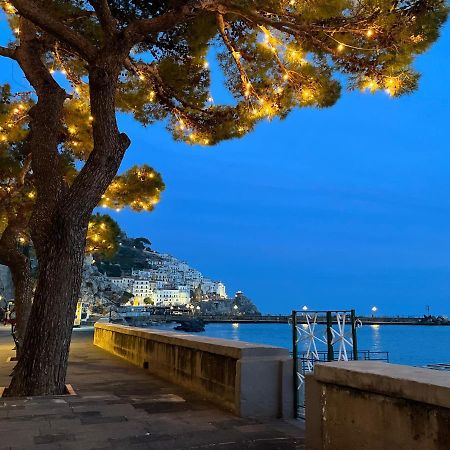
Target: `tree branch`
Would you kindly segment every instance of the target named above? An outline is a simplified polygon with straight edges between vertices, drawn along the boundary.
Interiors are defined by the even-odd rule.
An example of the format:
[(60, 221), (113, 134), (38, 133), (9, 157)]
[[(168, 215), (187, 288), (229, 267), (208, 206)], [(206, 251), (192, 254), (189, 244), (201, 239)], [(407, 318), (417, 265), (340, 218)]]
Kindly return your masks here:
[(126, 28), (124, 33), (125, 39), (133, 45), (145, 39), (147, 34), (170, 30), (172, 28), (177, 25), (193, 18), (201, 11), (209, 11), (222, 12), (222, 7), (220, 2), (216, 0), (191, 0), (178, 9), (167, 12), (159, 16), (149, 19), (138, 19), (130, 23), (130, 25)]
[(90, 86), (90, 105), (93, 118), (92, 126), (94, 146), (86, 162), (71, 186), (65, 199), (64, 214), (81, 214), (84, 219), (88, 218), (93, 208), (98, 205), (102, 195), (112, 181), (118, 170), (126, 150), (130, 144), (129, 138), (123, 133), (119, 133), (116, 117), (115, 97), (117, 85), (118, 72), (120, 71), (120, 64), (113, 70), (108, 71), (100, 67), (92, 68), (89, 76)]
[(219, 31), (220, 34), (224, 43), (232, 57), (239, 72), (241, 80), (244, 96), (246, 96), (247, 89), (247, 84), (249, 81), (248, 77), (240, 61), (240, 53), (236, 51), (234, 46), (227, 34), (225, 28), (225, 22), (222, 14), (218, 13), (216, 15), (216, 19)]
[(0, 56), (2, 56), (7, 57), (12, 59), (16, 59), (15, 54), (15, 49), (0, 46)]
[(98, 19), (103, 29), (107, 35), (112, 36), (117, 32), (117, 22), (115, 18), (114, 18), (112, 14), (109, 6), (107, 0), (89, 0), (89, 4), (90, 3), (94, 9)]
[[(30, 131), (25, 142), (25, 153), (32, 155), (32, 167), (34, 180), (38, 195), (37, 203), (42, 204), (44, 210), (49, 211), (54, 203), (56, 203), (65, 190), (65, 183), (60, 168), (60, 158), (58, 152), (58, 147), (62, 133), (62, 119), (64, 102), (67, 97), (66, 93), (53, 78), (42, 60), (45, 50), (36, 38), (38, 34), (35, 25), (25, 19), (21, 19), (21, 40), (20, 45), (17, 49), (17, 60), (27, 79), (36, 91), (38, 99), (35, 105), (29, 110), (30, 124)], [(51, 179), (52, 183), (47, 182)]]
[(56, 18), (47, 12), (44, 6), (38, 6), (33, 0), (11, 0), (11, 2), (21, 16), (27, 19), (35, 25), (74, 48), (80, 55), (88, 61), (95, 61), (96, 49), (87, 38), (86, 40), (81, 34), (74, 31)]

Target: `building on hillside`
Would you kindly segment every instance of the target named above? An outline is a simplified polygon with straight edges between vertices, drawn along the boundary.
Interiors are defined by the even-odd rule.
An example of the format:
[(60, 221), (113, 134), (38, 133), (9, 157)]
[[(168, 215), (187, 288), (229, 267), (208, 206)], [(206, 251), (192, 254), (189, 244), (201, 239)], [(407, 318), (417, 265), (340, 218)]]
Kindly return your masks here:
[(161, 289), (156, 290), (156, 306), (177, 306), (188, 305), (190, 302), (190, 293), (186, 286), (180, 286), (176, 288), (174, 287), (168, 287)]
[(225, 287), (223, 283), (215, 281), (204, 279), (202, 283), (201, 282), (200, 287), (203, 293), (208, 296), (209, 295), (215, 297), (222, 298), (227, 298)]
[(134, 282), (131, 293), (136, 297), (139, 297), (143, 299), (147, 298), (151, 298), (153, 293), (157, 289), (157, 285), (154, 281), (146, 279), (135, 279)]
[(130, 277), (107, 277), (111, 282), (113, 284), (126, 291), (131, 293), (134, 283), (134, 278)]

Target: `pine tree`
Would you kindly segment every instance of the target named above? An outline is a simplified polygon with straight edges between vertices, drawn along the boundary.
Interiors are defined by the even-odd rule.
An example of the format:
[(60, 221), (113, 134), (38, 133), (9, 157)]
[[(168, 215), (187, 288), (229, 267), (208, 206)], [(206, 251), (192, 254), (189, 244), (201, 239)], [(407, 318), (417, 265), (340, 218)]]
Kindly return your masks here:
[[(32, 104), (29, 93), (12, 94), (9, 86), (0, 86), (0, 128), (3, 138), (0, 142), (0, 262), (10, 268), (15, 290), (15, 297), (17, 353), (19, 357), (31, 307), (34, 283), (30, 271), (29, 255), (32, 244), (28, 227), (36, 196), (31, 167), (31, 158), (24, 154), (24, 141), (28, 135), (27, 111)], [(136, 210), (151, 209), (148, 197), (152, 196), (153, 204), (158, 201), (160, 191), (164, 188), (160, 175), (147, 166), (133, 168), (121, 175), (117, 176), (106, 192), (107, 198), (102, 200), (102, 206), (107, 205), (119, 209), (129, 205)], [(116, 252), (121, 231), (116, 222), (107, 215), (96, 214), (90, 219), (87, 236), (87, 251), (100, 253), (107, 258)], [(69, 184), (76, 174), (74, 166), (74, 156), (65, 147), (62, 169)], [(142, 182), (137, 176), (137, 172), (152, 174), (151, 182)], [(66, 113), (71, 123), (76, 122), (75, 118)], [(118, 185), (122, 186), (121, 190), (116, 189)], [(125, 196), (123, 188), (128, 189)]]
[[(385, 90), (388, 95), (398, 96), (411, 92), (417, 87), (418, 75), (411, 66), (415, 56), (423, 52), (437, 39), (439, 30), (447, 15), (447, 6), (443, 0), (363, 0), (356, 2), (340, 0), (170, 0), (150, 2), (141, 0), (12, 0), (3, 4), (17, 37), (11, 45), (0, 49), (0, 55), (17, 60), (32, 89), (36, 102), (28, 112), (30, 131), (24, 143), (24, 155), (30, 155), (36, 193), (29, 228), (39, 262), (39, 276), (22, 355), (11, 384), (9, 392), (19, 395), (59, 393), (63, 391), (72, 319), (79, 290), (84, 242), (92, 209), (103, 200), (113, 203), (105, 192), (112, 182), (130, 142), (126, 134), (120, 132), (116, 120), (117, 111), (129, 112), (145, 126), (162, 119), (175, 138), (192, 144), (211, 145), (222, 140), (244, 136), (262, 119), (284, 118), (295, 107), (330, 107), (341, 95), (340, 81), (333, 74), (342, 73), (350, 89)], [(210, 91), (211, 79), (209, 60), (215, 55), (225, 75), (225, 85), (235, 100), (227, 104), (216, 104)], [(62, 144), (75, 154), (82, 147), (84, 166), (69, 183), (59, 169), (64, 153), (59, 150)], [(71, 128), (64, 126), (77, 111), (81, 119)], [(67, 83), (58, 83), (52, 74), (56, 69), (64, 75)], [(137, 200), (136, 208), (149, 206), (149, 202)], [(75, 110), (64, 116), (71, 107)]]
[[(28, 133), (27, 111), (32, 105), (29, 93), (12, 94), (9, 85), (0, 86), (0, 129), (3, 137), (0, 142), (0, 263), (8, 266), (11, 272), (15, 293), (16, 333), (16, 355), (20, 357), (26, 326), (31, 309), (34, 281), (31, 275), (29, 256), (32, 245), (28, 226), (36, 197), (36, 193), (31, 166), (31, 158), (24, 153), (24, 143)], [(141, 167), (136, 166), (116, 177), (102, 198), (101, 207), (119, 210), (128, 206), (136, 211), (151, 210), (158, 201), (160, 193), (164, 188), (160, 175), (145, 165)], [(86, 246), (86, 252), (98, 254), (106, 258), (113, 256), (117, 250), (122, 232), (118, 224), (108, 215), (98, 213), (91, 216), (88, 226)], [(79, 155), (85, 154), (85, 144), (89, 145), (89, 139), (82, 140), (85, 130), (80, 130), (76, 141), (78, 146), (73, 146), (75, 141), (71, 141), (69, 146), (62, 147), (64, 155), (61, 159), (61, 168), (65, 175), (66, 182), (70, 184), (77, 174), (75, 167), (76, 154), (70, 149), (76, 147)], [(80, 119), (79, 115), (73, 107), (73, 101), (66, 104), (65, 119), (67, 129), (71, 130)]]

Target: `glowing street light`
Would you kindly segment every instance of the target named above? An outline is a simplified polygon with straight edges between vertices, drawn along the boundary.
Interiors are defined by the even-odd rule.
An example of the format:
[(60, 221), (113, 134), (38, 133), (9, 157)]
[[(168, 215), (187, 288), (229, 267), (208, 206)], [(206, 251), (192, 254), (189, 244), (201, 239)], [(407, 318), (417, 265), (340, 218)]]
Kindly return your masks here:
[(307, 311), (308, 309), (308, 307), (309, 306), (305, 305), (302, 307), (303, 311)]
[(374, 305), (371, 309), (372, 313), (372, 317), (374, 317), (374, 315), (377, 311), (379, 309), (375, 306)]

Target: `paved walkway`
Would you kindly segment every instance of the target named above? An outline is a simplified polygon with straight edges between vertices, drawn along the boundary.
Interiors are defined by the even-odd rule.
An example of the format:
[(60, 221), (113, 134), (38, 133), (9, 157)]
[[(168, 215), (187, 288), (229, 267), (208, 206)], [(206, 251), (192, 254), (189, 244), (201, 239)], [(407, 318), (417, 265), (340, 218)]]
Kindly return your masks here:
[[(218, 450), (280, 450), (303, 449), (303, 431), (300, 425), (293, 421), (263, 421), (238, 418), (189, 393), (183, 389), (161, 380), (136, 367), (93, 346), (92, 341), (92, 329), (79, 329), (74, 331), (67, 382), (76, 390), (77, 396), (41, 397), (17, 399), (0, 399), (0, 449), (140, 449), (163, 450), (211, 449)], [(13, 356), (11, 337), (7, 328), (0, 326), (0, 386), (8, 386), (14, 362), (6, 362), (7, 356)]]

